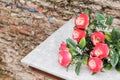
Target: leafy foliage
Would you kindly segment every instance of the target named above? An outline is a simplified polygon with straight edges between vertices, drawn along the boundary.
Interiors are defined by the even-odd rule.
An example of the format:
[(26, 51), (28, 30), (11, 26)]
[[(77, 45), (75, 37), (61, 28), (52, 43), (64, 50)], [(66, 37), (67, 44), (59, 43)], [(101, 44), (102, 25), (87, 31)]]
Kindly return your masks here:
[(112, 25), (113, 20), (113, 16), (111, 15), (109, 15), (107, 19), (106, 24), (111, 25)]
[(86, 44), (86, 42), (85, 38), (82, 38), (79, 43), (80, 48), (84, 48)]
[(105, 32), (105, 37), (107, 41), (111, 41), (111, 33), (109, 32)]
[(100, 21), (104, 21), (105, 19), (105, 17), (101, 14), (96, 14), (95, 19), (95, 20)]
[(117, 65), (117, 64), (119, 60), (119, 55), (117, 53), (113, 53), (111, 56), (110, 62), (113, 68), (114, 67)]
[(119, 61), (115, 68), (119, 73), (120, 71), (120, 61)]
[(111, 35), (112, 37), (112, 41), (114, 42), (118, 42), (120, 39), (120, 33), (118, 29), (117, 28), (113, 28)]
[(81, 64), (83, 63), (79, 62), (78, 62), (75, 69), (76, 74), (78, 75), (80, 71)]

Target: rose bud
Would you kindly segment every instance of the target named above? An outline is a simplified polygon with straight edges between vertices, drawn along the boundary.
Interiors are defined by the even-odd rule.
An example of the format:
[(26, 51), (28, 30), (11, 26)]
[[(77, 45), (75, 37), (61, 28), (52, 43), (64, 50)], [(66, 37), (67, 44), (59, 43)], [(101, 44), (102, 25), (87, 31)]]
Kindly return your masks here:
[(93, 57), (97, 57), (101, 59), (106, 58), (109, 54), (109, 48), (107, 44), (99, 43), (98, 43), (90, 53), (91, 56)]
[(61, 66), (66, 67), (69, 65), (72, 60), (72, 56), (70, 52), (68, 51), (63, 51), (65, 50), (61, 51), (60, 50), (58, 57), (58, 62)]
[(89, 18), (87, 14), (83, 13), (84, 14), (80, 14), (79, 17), (76, 18), (74, 22), (75, 22), (75, 26), (78, 28), (82, 29), (86, 29), (89, 24)]
[(60, 51), (63, 50), (67, 50), (67, 44), (64, 42), (63, 41), (60, 45), (59, 51), (60, 49)]
[(98, 43), (104, 43), (105, 39), (105, 35), (101, 32), (94, 32), (91, 36), (91, 40), (94, 46), (95, 45)]
[(75, 28), (77, 29), (74, 29), (72, 36), (72, 38), (78, 42), (83, 38), (87, 37), (86, 36), (86, 32), (82, 30)]
[(103, 67), (103, 63), (102, 60), (96, 57), (91, 57), (93, 58), (89, 58), (88, 63), (88, 68), (91, 69), (89, 70), (93, 72), (97, 72), (101, 71), (102, 67)]

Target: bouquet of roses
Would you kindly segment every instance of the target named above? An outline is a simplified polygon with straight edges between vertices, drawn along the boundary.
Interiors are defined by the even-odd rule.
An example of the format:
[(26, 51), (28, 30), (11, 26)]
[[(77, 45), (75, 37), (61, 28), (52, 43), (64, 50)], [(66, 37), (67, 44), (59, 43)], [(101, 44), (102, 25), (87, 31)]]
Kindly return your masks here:
[(80, 68), (82, 64), (86, 64), (87, 65), (89, 70), (93, 73), (96, 73), (104, 70), (105, 69), (110, 70), (113, 68), (115, 68), (119, 73), (120, 71), (120, 32), (116, 27), (114, 28), (111, 27), (113, 19), (114, 18), (110, 15), (106, 17), (108, 18), (105, 17), (101, 14), (97, 14), (93, 17), (91, 17), (91, 15), (88, 10), (85, 10), (85, 12), (80, 14), (77, 18), (74, 19), (74, 22), (75, 26), (73, 29), (72, 37), (73, 39), (68, 38), (66, 41), (61, 43), (59, 48), (58, 61), (61, 66), (65, 67), (69, 67), (69, 65), (73, 65), (74, 64), (76, 66), (75, 69), (76, 74), (78, 75), (80, 71)]

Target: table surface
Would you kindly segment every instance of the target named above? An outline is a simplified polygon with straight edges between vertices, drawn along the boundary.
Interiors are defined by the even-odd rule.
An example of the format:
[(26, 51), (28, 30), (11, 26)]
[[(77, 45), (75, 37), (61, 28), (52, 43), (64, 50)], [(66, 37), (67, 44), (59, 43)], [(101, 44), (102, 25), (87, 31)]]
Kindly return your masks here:
[(39, 45), (31, 52), (21, 60), (21, 62), (26, 64), (37, 69), (41, 70), (56, 76), (60, 77), (64, 79), (71, 80), (120, 80), (120, 73), (119, 73), (113, 69), (113, 70), (110, 71), (100, 72), (94, 75), (91, 75), (91, 73), (85, 65), (82, 65), (80, 74), (78, 75), (76, 75), (74, 71), (75, 67), (76, 66), (70, 66), (67, 72), (66, 69), (67, 68), (61, 67), (58, 63), (58, 53), (59, 45), (63, 40), (64, 42), (67, 38), (71, 38), (72, 33), (74, 25), (73, 19), (70, 20), (59, 29), (56, 31), (42, 43)]

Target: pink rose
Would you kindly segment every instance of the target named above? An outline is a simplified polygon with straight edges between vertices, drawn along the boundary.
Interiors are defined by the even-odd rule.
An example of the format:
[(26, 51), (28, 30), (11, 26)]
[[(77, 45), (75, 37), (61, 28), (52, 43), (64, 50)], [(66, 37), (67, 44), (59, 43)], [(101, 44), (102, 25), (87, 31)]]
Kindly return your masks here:
[(67, 50), (67, 44), (64, 42), (63, 41), (60, 45), (59, 51), (60, 49), (60, 51), (63, 50)]
[(89, 70), (93, 72), (97, 72), (101, 71), (102, 67), (103, 67), (103, 63), (102, 60), (96, 57), (91, 57), (93, 58), (89, 58), (88, 63), (88, 68), (91, 69)]
[(96, 45), (98, 43), (104, 43), (105, 39), (105, 35), (101, 32), (94, 32), (91, 36), (91, 40), (94, 45)]
[(72, 56), (70, 52), (68, 51), (60, 51), (58, 57), (58, 62), (61, 66), (66, 67), (69, 65), (72, 60)]
[(87, 14), (83, 13), (84, 14), (80, 14), (79, 17), (76, 18), (74, 22), (75, 22), (75, 26), (78, 28), (82, 29), (86, 29), (89, 24), (89, 18)]
[(58, 63), (62, 66), (67, 67), (70, 63), (72, 59), (72, 56), (67, 47), (67, 44), (63, 42), (60, 44), (60, 45), (58, 59)]
[(74, 29), (72, 36), (74, 40), (76, 40), (78, 42), (83, 38), (87, 37), (86, 36), (86, 32), (82, 30), (75, 28), (77, 29)]
[(109, 48), (107, 44), (99, 43), (95, 46), (95, 47), (90, 53), (91, 56), (93, 57), (97, 57), (101, 59), (102, 59), (108, 56), (109, 54)]

